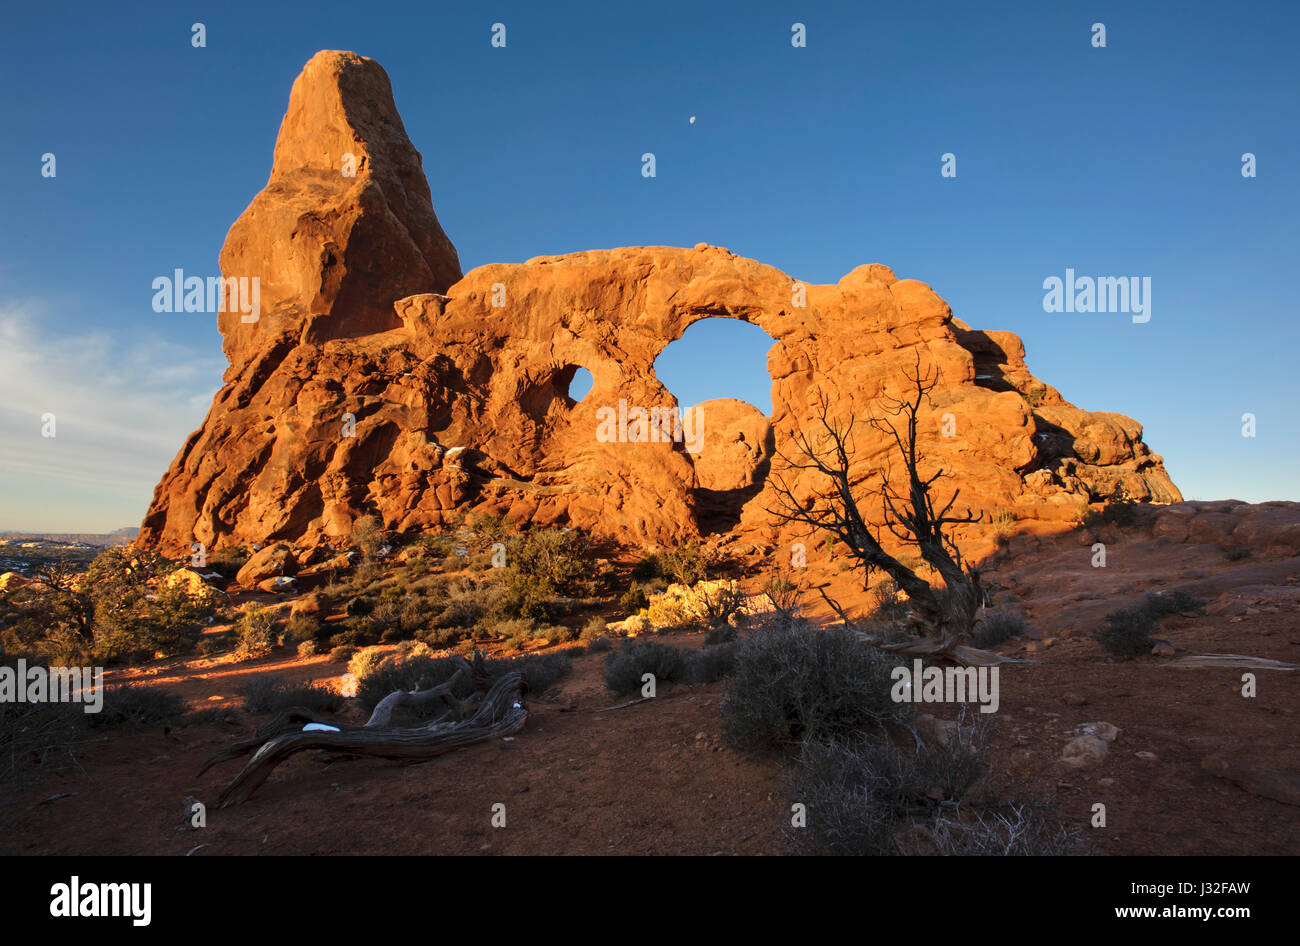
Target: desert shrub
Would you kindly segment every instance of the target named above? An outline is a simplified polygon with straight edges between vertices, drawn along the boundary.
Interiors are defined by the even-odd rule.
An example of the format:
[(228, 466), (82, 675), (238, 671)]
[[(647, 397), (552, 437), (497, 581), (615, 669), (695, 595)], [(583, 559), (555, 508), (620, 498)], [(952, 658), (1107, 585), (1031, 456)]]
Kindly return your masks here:
[(679, 540), (673, 549), (659, 554), (658, 558), (662, 575), (688, 587), (706, 578), (707, 564), (706, 559), (700, 543), (696, 540)]
[(504, 614), (539, 622), (548, 622), (553, 620), (556, 615), (554, 604), (554, 587), (546, 580), (540, 577), (512, 570), (507, 576), (502, 597), (499, 603), (500, 611)]
[(1077, 828), (1061, 822), (1050, 814), (1051, 806), (1039, 803), (1009, 802), (972, 809), (964, 820), (940, 814), (924, 825), (925, 835), (898, 840), (902, 853), (948, 856), (1066, 856), (1078, 853), (1083, 840)]
[(296, 649), (297, 657), (304, 658), (315, 656), (320, 652), (321, 648), (320, 644), (314, 639), (307, 639), (299, 642)]
[(4, 827), (9, 808), (18, 793), (36, 783), (43, 775), (75, 765), (80, 745), (84, 740), (88, 716), (80, 704), (56, 702), (37, 703), (0, 701), (0, 825)]
[(984, 649), (990, 648), (1011, 638), (1023, 636), (1027, 630), (1027, 625), (1022, 615), (1009, 611), (987, 611), (973, 631), (973, 642), (976, 647)]
[(663, 568), (660, 556), (655, 553), (647, 553), (638, 560), (631, 570), (631, 575), (634, 580), (641, 581), (666, 577)]
[(576, 641), (580, 633), (579, 629), (560, 624), (541, 626), (537, 632), (538, 636), (553, 644)]
[(653, 626), (658, 629), (677, 628), (683, 628), (693, 624), (694, 616), (686, 608), (683, 599), (673, 596), (663, 596), (650, 603), (646, 611), (646, 615)]
[(877, 621), (888, 622), (898, 622), (906, 618), (909, 604), (900, 597), (898, 584), (890, 576), (882, 576), (871, 582), (869, 588), (869, 596), (872, 618)]
[(367, 616), (373, 612), (375, 603), (364, 597), (357, 596), (349, 599), (344, 608), (344, 613), (349, 617), (362, 617)]
[(374, 671), (383, 661), (386, 655), (382, 653), (376, 648), (366, 648), (358, 651), (348, 661), (347, 671), (355, 676), (358, 681)]
[(849, 734), (827, 741), (804, 740), (793, 764), (785, 768), (792, 798), (806, 805), (809, 815), (806, 827), (786, 830), (788, 840), (802, 853), (849, 855), (887, 855), (900, 853), (895, 838), (917, 816), (931, 816), (979, 802), (971, 794), (987, 773), (988, 723), (977, 713), (972, 720), (964, 717), (948, 741), (922, 740), (911, 734), (902, 747), (882, 732)]
[(362, 551), (367, 558), (372, 558), (379, 553), (384, 543), (384, 533), (378, 519), (371, 515), (363, 515), (353, 522), (351, 533), (352, 543)]
[(224, 547), (210, 551), (207, 556), (207, 569), (214, 571), (227, 579), (233, 579), (239, 570), (248, 560), (251, 556), (251, 551), (242, 544)]
[(1151, 635), (1160, 619), (1172, 614), (1193, 612), (1203, 609), (1207, 602), (1184, 590), (1176, 590), (1172, 592), (1154, 592), (1146, 595), (1140, 604), (1106, 614), (1104, 627), (1098, 632), (1097, 637), (1107, 651), (1116, 656), (1131, 657), (1150, 653), (1154, 645)]
[(564, 651), (513, 658), (503, 658), (485, 661), (485, 668), (494, 681), (504, 673), (515, 671), (520, 672), (523, 678), (525, 691), (534, 695), (541, 695), (553, 687), (572, 671), (571, 657)]
[(736, 667), (738, 651), (741, 645), (734, 641), (691, 652), (689, 662), (687, 678), (692, 685), (714, 682), (731, 674)]
[(634, 614), (649, 606), (648, 597), (638, 581), (633, 581), (626, 592), (620, 596), (618, 604), (621, 612), (629, 615)]
[(539, 579), (550, 588), (552, 593), (569, 596), (580, 593), (594, 572), (589, 539), (580, 531), (549, 528), (529, 532), (526, 536), (512, 542), (508, 548), (508, 567), (521, 573)]
[(1041, 406), (1047, 394), (1047, 389), (1045, 385), (1039, 384), (1029, 386), (1023, 396), (1027, 403), (1033, 408)]
[(596, 653), (609, 651), (613, 646), (608, 637), (598, 637), (589, 641), (586, 646), (587, 652)]
[(226, 651), (232, 649), (234, 645), (234, 636), (229, 632), (209, 634), (202, 635), (197, 646), (198, 653), (206, 657), (210, 657)]
[(769, 579), (763, 586), (763, 592), (768, 598), (776, 612), (783, 617), (792, 618), (798, 614), (800, 592), (796, 584), (784, 576), (778, 576)]
[(427, 630), (420, 635), (419, 640), (432, 649), (441, 649), (453, 646), (464, 636), (464, 630), (457, 628), (443, 628), (435, 627)]
[(689, 660), (684, 650), (666, 646), (655, 641), (636, 640), (629, 643), (606, 658), (604, 681), (607, 687), (616, 694), (625, 695), (639, 691), (643, 685), (642, 675), (649, 673), (655, 676), (656, 686), (668, 682), (685, 682), (688, 676)]
[(608, 623), (603, 617), (595, 616), (587, 621), (579, 635), (579, 639), (585, 642), (589, 642), (607, 637), (608, 631)]
[(710, 628), (706, 633), (704, 641), (706, 648), (729, 643), (735, 641), (738, 637), (738, 630), (734, 627), (725, 623)]
[(489, 546), (494, 543), (505, 539), (509, 531), (509, 525), (503, 517), (484, 514), (475, 518), (471, 526), (473, 532), (480, 545)]
[(348, 584), (355, 593), (369, 589), (383, 579), (384, 573), (378, 564), (367, 561), (358, 566), (355, 570)]
[(187, 653), (193, 650), (213, 610), (212, 602), (192, 598), (181, 588), (151, 587), (150, 580), (163, 578), (175, 568), (174, 564), (152, 553), (120, 547), (104, 549), (86, 571), (82, 594), (88, 595), (93, 611), (95, 656), (105, 661), (149, 659), (157, 653), (168, 655)]
[(1206, 601), (1185, 590), (1180, 589), (1169, 592), (1153, 592), (1146, 595), (1143, 600), (1142, 606), (1157, 619), (1170, 615), (1200, 611), (1204, 609)]
[[(501, 582), (489, 580), (477, 582), (469, 578), (461, 578), (449, 584), (446, 599), (441, 612), (430, 622), (430, 626), (438, 628), (470, 628), (492, 613), (508, 616), (510, 610), (500, 605), (505, 591)], [(520, 617), (524, 615), (515, 614), (510, 616)]]
[(255, 713), (276, 713), (292, 707), (301, 707), (320, 712), (336, 712), (343, 706), (343, 698), (329, 688), (313, 683), (291, 683), (279, 675), (262, 675), (246, 681), (239, 690), (249, 711)]
[(357, 647), (349, 644), (342, 644), (333, 646), (328, 655), (332, 661), (344, 663), (348, 662), (357, 651)]
[(453, 551), (445, 556), (440, 566), (444, 572), (456, 572), (462, 570), (466, 564), (466, 559)]
[(729, 622), (743, 620), (740, 610), (745, 601), (745, 595), (741, 590), (738, 582), (728, 581), (709, 587), (697, 586), (695, 590), (700, 618), (707, 627), (726, 626)]
[(992, 515), (993, 536), (998, 545), (1003, 545), (1008, 541), (1014, 530), (1015, 523), (1019, 520), (1019, 516), (1012, 510), (1006, 509), (999, 509)]
[(1150, 653), (1154, 645), (1150, 635), (1155, 626), (1156, 618), (1150, 610), (1140, 605), (1111, 612), (1105, 616), (1105, 625), (1098, 633), (1098, 639), (1106, 650), (1115, 656), (1130, 657)]
[(738, 649), (735, 669), (725, 688), (720, 708), (725, 735), (732, 746), (753, 751), (780, 749), (808, 740), (829, 740), (847, 736), (863, 729), (905, 719), (911, 704), (897, 703), (890, 698), (891, 672), (896, 662), (860, 639), (854, 632), (843, 628), (816, 629), (802, 619), (786, 620), (775, 618), (756, 628)]
[(324, 626), (320, 620), (314, 617), (306, 615), (298, 615), (290, 618), (286, 626), (285, 636), (290, 640), (300, 642), (315, 640), (319, 639), (323, 632)]
[(241, 659), (252, 659), (269, 654), (278, 641), (275, 614), (271, 609), (257, 605), (250, 605), (244, 612), (236, 628), (236, 655)]
[(105, 691), (102, 711), (86, 715), (91, 726), (128, 726), (133, 727), (161, 724), (185, 713), (185, 701), (175, 692), (155, 687), (139, 686), (119, 686), (109, 688)]

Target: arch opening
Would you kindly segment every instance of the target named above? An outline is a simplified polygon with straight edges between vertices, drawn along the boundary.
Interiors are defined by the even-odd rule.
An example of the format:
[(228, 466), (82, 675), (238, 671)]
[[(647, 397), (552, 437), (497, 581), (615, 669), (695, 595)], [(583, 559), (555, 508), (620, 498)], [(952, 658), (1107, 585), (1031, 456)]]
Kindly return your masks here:
[(699, 526), (706, 534), (729, 531), (739, 522), (744, 505), (760, 493), (770, 468), (774, 439), (770, 418), (772, 411), (772, 380), (767, 368), (767, 354), (776, 341), (759, 326), (734, 318), (708, 317), (691, 324), (679, 338), (668, 344), (654, 361), (655, 375), (676, 398), (684, 414), (691, 417), (686, 429), (693, 431), (694, 444), (688, 442), (686, 451), (693, 461), (697, 482), (694, 496)]

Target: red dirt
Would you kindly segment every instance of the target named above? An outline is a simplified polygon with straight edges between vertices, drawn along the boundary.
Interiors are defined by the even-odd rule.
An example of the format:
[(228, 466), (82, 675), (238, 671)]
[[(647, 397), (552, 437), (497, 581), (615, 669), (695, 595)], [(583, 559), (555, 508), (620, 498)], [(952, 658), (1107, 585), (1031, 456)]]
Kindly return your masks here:
[[(197, 779), (194, 774), (211, 752), (248, 733), (262, 718), (164, 731), (110, 732), (88, 746), (78, 772), (56, 773), (45, 779), (27, 803), (62, 792), (79, 793), (37, 808), (21, 822), (9, 843), (25, 854), (187, 854), (293, 854), (780, 854), (790, 810), (777, 760), (748, 758), (722, 745), (717, 709), (723, 684), (663, 687), (657, 700), (602, 713), (596, 711), (619, 702), (601, 684), (602, 654), (581, 654), (553, 697), (531, 702), (529, 723), (513, 740), (479, 745), (414, 767), (368, 759), (324, 766), (302, 753), (281, 766), (249, 802), (227, 810), (210, 809), (205, 830), (180, 829), (186, 796), (211, 802), (240, 765), (227, 762)], [(1294, 620), (1300, 597), (1300, 557), (1228, 562), (1218, 547), (1165, 543), (1122, 534), (1112, 536), (1108, 568), (1092, 569), (1090, 548), (1072, 535), (1013, 538), (1009, 558), (986, 574), (1023, 603), (1038, 639), (1008, 641), (996, 649), (1037, 663), (1003, 669), (992, 756), (999, 781), (1057, 801), (1063, 818), (1080, 824), (1101, 854), (1294, 854), (1300, 852), (1300, 809), (1251, 793), (1201, 770), (1201, 758), (1217, 753), (1249, 766), (1300, 771), (1300, 695), (1291, 672), (1257, 671), (1258, 697), (1241, 696), (1241, 671), (1170, 669), (1167, 658), (1112, 659), (1090, 635), (1104, 613), (1134, 601), (1151, 589), (1184, 587), (1210, 600), (1208, 614), (1167, 617), (1156, 634), (1182, 652), (1250, 654), (1300, 664), (1300, 633)], [(275, 657), (243, 664), (179, 659), (110, 675), (110, 682), (146, 682), (179, 691), (194, 708), (237, 700), (237, 687), (248, 675), (270, 673), (336, 682), (345, 669), (323, 657), (301, 660)], [(1108, 721), (1121, 731), (1105, 759), (1088, 769), (1060, 765), (1061, 749), (1078, 725)], [(808, 578), (828, 582), (851, 611), (862, 603), (848, 576), (814, 566)], [(1108, 828), (1088, 828), (1094, 803), (1106, 805)], [(491, 827), (492, 805), (506, 804), (507, 827)], [(699, 646), (698, 634), (670, 634), (669, 643)]]

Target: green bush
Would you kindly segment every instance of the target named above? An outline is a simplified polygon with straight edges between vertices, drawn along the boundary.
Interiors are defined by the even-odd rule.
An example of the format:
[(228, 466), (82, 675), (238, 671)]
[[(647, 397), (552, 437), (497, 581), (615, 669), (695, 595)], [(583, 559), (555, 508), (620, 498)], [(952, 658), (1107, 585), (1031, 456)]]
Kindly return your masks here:
[(620, 611), (628, 615), (632, 615), (649, 606), (649, 599), (639, 583), (634, 581), (627, 590), (620, 598), (618, 603)]
[(507, 568), (537, 580), (553, 594), (569, 596), (580, 594), (592, 576), (594, 570), (589, 539), (580, 531), (549, 528), (531, 531), (507, 544)]
[(891, 670), (898, 663), (845, 628), (816, 629), (801, 619), (773, 619), (755, 629), (739, 648), (735, 668), (726, 685), (719, 711), (729, 744), (744, 750), (759, 751), (786, 748), (805, 740), (831, 740), (908, 718), (911, 705), (891, 700)]
[(706, 560), (700, 544), (697, 540), (680, 540), (674, 548), (659, 555), (659, 561), (663, 574), (676, 582), (690, 587), (706, 577)]
[(666, 577), (659, 555), (652, 553), (648, 553), (639, 560), (630, 573), (633, 578), (640, 581)]
[(502, 613), (520, 618), (538, 622), (549, 622), (554, 620), (556, 613), (553, 600), (555, 596), (553, 586), (543, 578), (518, 572), (508, 574), (504, 588), (504, 593), (499, 606)]

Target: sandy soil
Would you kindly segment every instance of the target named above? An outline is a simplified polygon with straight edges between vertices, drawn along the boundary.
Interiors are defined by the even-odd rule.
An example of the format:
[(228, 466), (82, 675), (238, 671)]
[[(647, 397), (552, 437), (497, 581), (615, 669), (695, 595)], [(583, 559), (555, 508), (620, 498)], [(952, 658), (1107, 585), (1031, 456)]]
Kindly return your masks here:
[[(207, 829), (181, 827), (186, 796), (211, 801), (239, 766), (234, 761), (194, 777), (211, 752), (250, 732), (264, 718), (97, 736), (83, 757), (82, 769), (48, 777), (30, 801), (67, 791), (77, 794), (34, 809), (8, 842), (30, 854), (187, 854), (309, 854), (781, 854), (781, 829), (790, 812), (778, 761), (746, 757), (723, 746), (717, 712), (722, 685), (664, 687), (655, 701), (598, 713), (618, 701), (601, 684), (603, 654), (581, 654), (572, 673), (549, 698), (531, 702), (528, 725), (518, 735), (411, 767), (371, 759), (322, 765), (304, 753), (283, 764), (246, 805), (208, 812)], [(999, 781), (1057, 802), (1062, 816), (1083, 826), (1099, 854), (1300, 854), (1300, 809), (1203, 771), (1202, 758), (1226, 755), (1239, 768), (1300, 771), (1300, 692), (1294, 672), (1258, 671), (1258, 696), (1240, 695), (1242, 670), (1181, 670), (1160, 656), (1123, 661), (1108, 657), (1091, 635), (1106, 612), (1136, 601), (1149, 590), (1185, 588), (1211, 601), (1206, 614), (1168, 617), (1156, 634), (1181, 652), (1247, 654), (1300, 664), (1300, 558), (1255, 558), (1230, 563), (1218, 547), (1171, 543), (1122, 534), (1111, 536), (1108, 567), (1092, 568), (1090, 548), (1078, 535), (1018, 536), (986, 572), (1002, 600), (1019, 599), (1033, 627), (1033, 636), (1000, 644), (999, 651), (1037, 662), (1003, 670), (992, 754)], [(270, 673), (337, 683), (345, 668), (323, 656), (304, 660), (276, 656), (239, 665), (210, 659), (168, 661), (112, 675), (112, 682), (144, 682), (177, 690), (194, 707), (238, 704), (237, 688), (249, 675)], [(1103, 761), (1078, 770), (1060, 764), (1061, 749), (1084, 723), (1111, 722), (1121, 731)], [(855, 608), (865, 599), (851, 578), (813, 564), (807, 577)], [(1107, 828), (1087, 828), (1097, 802), (1107, 808)], [(492, 805), (506, 805), (507, 827), (491, 827)], [(699, 635), (670, 634), (669, 642), (698, 647)]]

